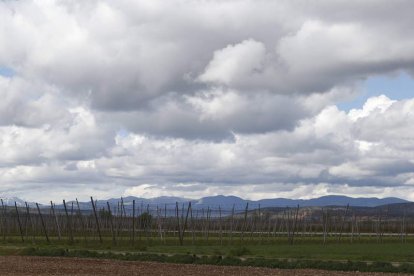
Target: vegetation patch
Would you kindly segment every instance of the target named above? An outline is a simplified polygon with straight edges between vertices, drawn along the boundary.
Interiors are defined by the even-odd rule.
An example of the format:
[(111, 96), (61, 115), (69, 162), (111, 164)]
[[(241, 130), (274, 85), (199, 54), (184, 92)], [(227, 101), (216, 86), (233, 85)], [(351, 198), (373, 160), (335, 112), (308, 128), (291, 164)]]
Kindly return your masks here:
[(251, 255), (252, 253), (248, 248), (243, 246), (244, 247), (239, 247), (231, 249), (229, 253), (229, 256), (238, 256)]
[[(273, 268), (286, 269), (303, 269), (307, 268), (329, 270), (372, 272), (414, 273), (414, 265), (409, 263), (403, 263), (395, 265), (389, 262), (372, 262), (350, 261), (324, 261), (320, 260), (282, 259), (260, 258), (255, 257), (241, 258), (237, 256), (207, 255), (183, 254), (157, 254), (144, 252), (138, 253), (117, 253), (109, 251), (82, 250), (63, 248), (51, 248), (29, 247), (20, 251), (20, 255), (40, 256), (63, 257), (98, 258), (123, 260), (128, 261), (147, 261), (168, 263), (191, 264), (227, 265), (236, 266), (249, 266)], [(243, 249), (237, 248), (237, 253), (245, 253), (249, 252), (248, 248)]]

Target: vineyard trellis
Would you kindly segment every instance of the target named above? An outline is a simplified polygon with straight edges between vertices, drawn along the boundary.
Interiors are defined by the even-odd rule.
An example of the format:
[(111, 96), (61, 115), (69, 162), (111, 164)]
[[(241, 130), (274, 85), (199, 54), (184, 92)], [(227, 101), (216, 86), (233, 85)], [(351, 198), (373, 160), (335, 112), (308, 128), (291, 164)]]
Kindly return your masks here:
[(99, 243), (112, 242), (115, 246), (121, 243), (135, 245), (156, 241), (166, 244), (184, 245), (207, 244), (229, 245), (250, 242), (261, 244), (284, 241), (293, 245), (299, 240), (316, 240), (322, 243), (333, 242), (357, 242), (363, 237), (367, 237), (379, 243), (383, 242), (386, 237), (406, 243), (407, 237), (414, 234), (413, 219), (407, 216), (405, 209), (401, 216), (390, 216), (388, 210), (378, 212), (375, 217), (359, 213), (356, 208), (350, 206), (342, 207), (303, 208), (299, 206), (282, 208), (264, 208), (247, 204), (243, 206), (194, 206), (191, 202), (159, 205), (144, 204), (134, 201), (125, 203), (123, 199), (116, 202), (98, 202), (91, 197), (90, 204), (82, 203), (82, 207), (78, 200), (67, 202), (63, 200), (62, 205), (50, 202), (50, 206), (25, 203), (23, 207), (15, 203), (10, 207), (1, 199), (0, 222), (0, 236), (3, 242), (19, 239), (23, 242), (40, 242), (53, 243), (66, 242), (70, 244), (82, 242), (88, 243), (93, 242)]

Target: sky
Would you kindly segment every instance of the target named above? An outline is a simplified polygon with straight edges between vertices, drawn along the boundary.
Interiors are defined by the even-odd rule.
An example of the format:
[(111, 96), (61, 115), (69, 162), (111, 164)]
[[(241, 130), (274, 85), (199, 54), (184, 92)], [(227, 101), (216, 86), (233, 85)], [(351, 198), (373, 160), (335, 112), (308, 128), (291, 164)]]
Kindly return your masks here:
[(0, 1), (0, 197), (16, 196), (31, 201), (45, 202), (77, 198), (86, 200), (90, 196), (101, 199), (131, 195), (143, 197), (176, 196), (191, 198), (222, 194), (252, 199), (283, 197), (307, 199), (331, 194), (353, 196), (398, 197), (414, 201), (414, 38), (412, 34), (414, 2), (406, 0), (346, 1), (341, 0), (297, 1), (241, 0), (211, 1), (195, 0), (132, 0), (104, 1), (38, 0), (16, 1)]

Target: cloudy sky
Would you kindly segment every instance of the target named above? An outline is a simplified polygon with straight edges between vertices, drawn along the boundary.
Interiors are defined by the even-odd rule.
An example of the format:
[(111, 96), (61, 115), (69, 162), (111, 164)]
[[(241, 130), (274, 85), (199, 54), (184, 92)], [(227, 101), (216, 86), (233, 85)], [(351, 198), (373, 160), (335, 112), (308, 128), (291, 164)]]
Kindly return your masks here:
[(414, 2), (397, 0), (331, 1), (282, 0), (278, 1), (151, 0), (83, 1), (61, 0), (23, 1), (3, 0), (0, 6), (0, 196), (19, 196), (28, 200), (44, 201), (78, 197), (85, 200), (90, 195), (101, 198), (131, 195), (149, 197), (168, 195), (195, 198), (208, 195), (230, 194), (252, 199), (275, 197), (307, 198), (333, 194), (356, 196), (395, 196), (414, 201), (414, 37), (412, 33)]

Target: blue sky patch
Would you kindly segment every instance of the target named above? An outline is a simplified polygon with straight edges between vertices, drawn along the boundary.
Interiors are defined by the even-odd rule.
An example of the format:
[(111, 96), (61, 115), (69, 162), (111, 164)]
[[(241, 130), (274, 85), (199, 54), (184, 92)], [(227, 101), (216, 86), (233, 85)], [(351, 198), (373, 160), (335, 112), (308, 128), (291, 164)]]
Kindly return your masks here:
[(396, 100), (401, 100), (410, 98), (414, 98), (414, 80), (411, 76), (404, 72), (401, 72), (396, 75), (391, 76), (389, 75), (376, 76), (368, 78), (367, 80), (363, 82), (360, 95), (353, 99), (349, 101), (342, 102), (337, 104), (338, 108), (342, 110), (348, 111), (354, 108), (361, 108), (368, 98), (378, 96), (383, 94), (391, 99)]
[(8, 67), (4, 66), (1, 66), (0, 64), (0, 75), (4, 77), (13, 77), (15, 75), (15, 71), (12, 69)]

